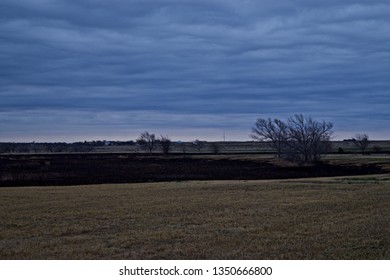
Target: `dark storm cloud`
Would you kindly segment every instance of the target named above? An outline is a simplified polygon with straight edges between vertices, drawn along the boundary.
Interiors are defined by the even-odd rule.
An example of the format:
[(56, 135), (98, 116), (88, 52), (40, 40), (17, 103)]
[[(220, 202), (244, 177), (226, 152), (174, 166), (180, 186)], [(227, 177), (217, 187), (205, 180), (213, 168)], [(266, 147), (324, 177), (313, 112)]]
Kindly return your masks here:
[(229, 130), (243, 133), (241, 140), (246, 138), (249, 129), (257, 117), (276, 117), (285, 118), (298, 112), (318, 118), (332, 120), (344, 134), (365, 131), (390, 138), (389, 112), (390, 40), (390, 4), (386, 1), (261, 1), (183, 0), (159, 1), (155, 0), (119, 1), (3, 0), (0, 4), (0, 129), (8, 132), (0, 138), (9, 140), (22, 134), (55, 136), (91, 137), (103, 135), (121, 137), (133, 136), (143, 129), (161, 129), (161, 133), (185, 136), (183, 128), (194, 129)]

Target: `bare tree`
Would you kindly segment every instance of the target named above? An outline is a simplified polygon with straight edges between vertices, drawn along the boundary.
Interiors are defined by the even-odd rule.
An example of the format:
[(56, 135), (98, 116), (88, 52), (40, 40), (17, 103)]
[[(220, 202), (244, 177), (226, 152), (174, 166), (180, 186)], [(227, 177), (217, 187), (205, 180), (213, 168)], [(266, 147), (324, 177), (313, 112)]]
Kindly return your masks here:
[(256, 122), (254, 127), (252, 129), (251, 137), (256, 140), (263, 141), (268, 141), (271, 147), (276, 150), (278, 158), (280, 158), (283, 150), (286, 145), (286, 142), (288, 138), (288, 128), (286, 124), (282, 121), (277, 119), (271, 120), (270, 118), (266, 119), (259, 118)]
[(218, 154), (220, 152), (220, 148), (218, 144), (216, 142), (212, 142), (214, 143), (211, 143), (211, 147), (214, 154)]
[(198, 151), (200, 154), (202, 147), (203, 149), (204, 143), (204, 141), (201, 141), (197, 139), (196, 140), (192, 142), (192, 144)]
[(150, 156), (151, 154), (155, 144), (156, 139), (155, 134), (150, 134), (150, 133), (146, 131), (142, 133), (141, 133), (140, 137), (136, 140), (138, 144), (142, 146), (144, 149), (148, 150)]
[(305, 118), (302, 114), (289, 118), (288, 123), (288, 144), (290, 157), (294, 160), (303, 163), (311, 163), (319, 161), (323, 154), (325, 154), (330, 148), (330, 140), (333, 133), (333, 123), (324, 121), (320, 122), (316, 121), (311, 118)]
[(169, 137), (167, 136), (165, 136), (161, 135), (159, 140), (158, 142), (164, 154), (164, 155), (168, 155), (170, 150), (171, 144), (172, 143)]
[(364, 154), (365, 154), (368, 147), (370, 143), (369, 140), (369, 136), (366, 134), (356, 134), (355, 138), (353, 139), (353, 143), (358, 147), (359, 147), (363, 155)]
[(5, 143), (0, 143), (0, 153), (12, 153), (16, 152), (18, 144), (16, 143), (7, 142)]

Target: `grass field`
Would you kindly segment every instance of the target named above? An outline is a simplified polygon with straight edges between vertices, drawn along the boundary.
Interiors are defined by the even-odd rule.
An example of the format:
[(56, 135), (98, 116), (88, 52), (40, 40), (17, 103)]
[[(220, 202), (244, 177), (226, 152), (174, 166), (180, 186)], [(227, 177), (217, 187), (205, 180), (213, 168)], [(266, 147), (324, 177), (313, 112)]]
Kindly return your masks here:
[(390, 174), (378, 175), (285, 180), (243, 181), (198, 181), (155, 183), (51, 187), (0, 188), (0, 259), (7, 259), (390, 259)]

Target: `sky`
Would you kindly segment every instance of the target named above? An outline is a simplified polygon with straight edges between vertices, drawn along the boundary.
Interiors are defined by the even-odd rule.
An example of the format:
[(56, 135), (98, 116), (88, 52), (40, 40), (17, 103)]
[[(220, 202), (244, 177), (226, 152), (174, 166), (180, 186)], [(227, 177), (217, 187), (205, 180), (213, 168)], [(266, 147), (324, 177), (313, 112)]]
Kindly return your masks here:
[(249, 133), (257, 118), (276, 118), (284, 120), (295, 114), (333, 122), (335, 139), (351, 138), (358, 133), (367, 133), (371, 139), (390, 139), (390, 1), (310, 0), (105, 0), (0, 0), (0, 141), (24, 142), (29, 141), (68, 142), (90, 140), (135, 140), (142, 131), (169, 136), (173, 140), (226, 140), (250, 140)]

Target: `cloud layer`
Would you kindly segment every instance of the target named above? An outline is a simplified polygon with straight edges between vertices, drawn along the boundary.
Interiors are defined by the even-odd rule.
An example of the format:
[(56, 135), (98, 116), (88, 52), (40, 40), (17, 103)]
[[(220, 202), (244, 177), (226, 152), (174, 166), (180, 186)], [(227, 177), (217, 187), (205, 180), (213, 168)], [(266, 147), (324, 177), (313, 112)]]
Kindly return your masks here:
[(187, 138), (220, 139), (224, 130), (235, 139), (248, 139), (249, 130), (258, 116), (285, 118), (297, 112), (334, 122), (337, 136), (342, 137), (358, 132), (367, 132), (378, 138), (390, 137), (390, 49), (390, 3), (386, 1), (312, 1), (296, 0), (292, 1), (152, 0), (114, 1), (80, 0), (76, 1), (44, 0), (29, 1), (17, 0), (2, 0), (0, 6), (0, 141), (37, 140), (81, 140), (99, 137), (123, 139), (134, 138), (145, 129), (183, 139)]

